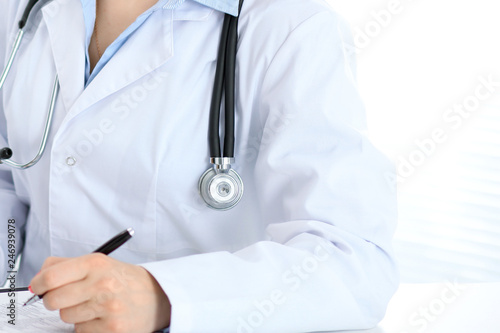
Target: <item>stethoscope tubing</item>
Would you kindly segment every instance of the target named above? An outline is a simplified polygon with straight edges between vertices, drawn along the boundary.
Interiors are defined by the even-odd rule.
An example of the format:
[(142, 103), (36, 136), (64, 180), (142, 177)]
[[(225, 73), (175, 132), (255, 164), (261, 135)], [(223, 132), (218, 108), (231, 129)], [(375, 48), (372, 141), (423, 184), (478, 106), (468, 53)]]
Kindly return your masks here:
[(44, 153), (52, 124), (53, 115), (59, 91), (59, 82), (57, 74), (54, 82), (51, 96), (50, 103), (47, 114), (44, 130), (41, 141), (38, 151), (36, 155), (30, 162), (22, 164), (8, 159), (1, 160), (0, 164), (5, 164), (14, 168), (19, 169), (27, 169), (33, 166), (40, 160)]
[(9, 74), (12, 67), (12, 65), (16, 57), (23, 38), (24, 36), (24, 31), (23, 29), (19, 29), (10, 55), (5, 68), (0, 78), (0, 90), (2, 89), (5, 82)]
[(238, 38), (237, 31), (237, 27), (238, 19), (234, 17), (230, 17), (229, 34), (226, 49), (225, 87), (225, 120), (224, 143), (224, 157), (234, 158), (235, 126), (235, 70), (236, 64), (237, 42)]
[(22, 16), (21, 19), (18, 24), (19, 25), (19, 29), (23, 29), (27, 23), (29, 16), (33, 8), (39, 0), (30, 0), (28, 3)]
[(217, 58), (215, 76), (211, 102), (210, 106), (209, 123), (208, 134), (209, 148), (211, 157), (222, 157), (221, 154), (219, 130), (220, 119), (220, 109), (223, 91), (225, 70), (227, 38), (228, 38), (230, 23), (230, 19), (229, 15), (225, 15), (223, 23)]
[[(214, 83), (214, 87), (211, 99), (208, 137), (210, 154), (211, 158), (234, 158), (235, 138), (235, 76), (236, 60), (238, 37), (238, 17), (236, 17), (226, 14), (224, 19), (219, 46)], [(220, 111), (223, 92), (225, 97), (225, 110), (224, 141), (223, 154), (221, 153), (219, 128), (220, 124)], [(240, 14), (243, 0), (240, 0), (238, 11)]]
[(26, 26), (29, 17), (33, 8), (39, 0), (30, 0), (27, 5), (24, 11), (20, 21), (18, 23), (19, 30), (16, 37), (9, 59), (0, 78), (0, 90), (2, 89), (5, 82), (11, 69), (13, 62), (17, 55), (22, 40), (24, 36), (24, 27)]

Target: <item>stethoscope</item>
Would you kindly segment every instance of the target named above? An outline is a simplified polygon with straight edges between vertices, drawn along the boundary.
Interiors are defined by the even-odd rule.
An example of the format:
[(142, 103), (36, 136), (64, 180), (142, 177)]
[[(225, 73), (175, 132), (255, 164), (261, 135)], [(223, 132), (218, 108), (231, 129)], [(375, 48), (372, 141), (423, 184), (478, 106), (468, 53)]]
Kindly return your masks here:
[[(59, 90), (59, 85), (57, 75), (56, 77), (51, 96), (50, 103), (47, 114), (47, 118), (44, 129), (40, 145), (37, 154), (30, 162), (24, 163), (20, 163), (10, 160), (13, 153), (11, 149), (7, 147), (0, 149), (0, 164), (5, 164), (17, 169), (26, 169), (31, 167), (37, 163), (44, 153), (52, 121), (53, 112), (55, 107), (55, 104)], [(0, 90), (2, 89), (10, 71), (13, 63), (16, 57), (23, 38), (25, 31), (24, 29), (27, 23), (30, 14), (33, 8), (38, 1), (39, 0), (30, 0), (18, 24), (19, 28), (12, 50), (4, 70), (0, 78)]]
[[(227, 210), (232, 208), (241, 200), (243, 193), (243, 181), (237, 172), (230, 167), (234, 162), (234, 158), (235, 82), (235, 70), (238, 35), (238, 18), (225, 13), (218, 53), (216, 70), (210, 108), (208, 136), (210, 155), (210, 162), (213, 166), (202, 175), (198, 183), (198, 189), (201, 196), (208, 206), (217, 210)], [(47, 113), (47, 117), (40, 145), (37, 154), (29, 163), (19, 163), (11, 160), (13, 153), (11, 149), (7, 147), (0, 149), (0, 164), (4, 164), (17, 169), (27, 169), (35, 165), (43, 155), (52, 124), (53, 114), (59, 90), (59, 81), (56, 74)], [(39, 0), (30, 0), (19, 23), (19, 30), (5, 68), (0, 78), (0, 90), (2, 89), (16, 57), (24, 35), (24, 30), (31, 12), (33, 8)], [(225, 110), (224, 144), (223, 151), (221, 151), (219, 130), (222, 96), (224, 92)], [(240, 12), (243, 0), (239, 1), (239, 10)]]

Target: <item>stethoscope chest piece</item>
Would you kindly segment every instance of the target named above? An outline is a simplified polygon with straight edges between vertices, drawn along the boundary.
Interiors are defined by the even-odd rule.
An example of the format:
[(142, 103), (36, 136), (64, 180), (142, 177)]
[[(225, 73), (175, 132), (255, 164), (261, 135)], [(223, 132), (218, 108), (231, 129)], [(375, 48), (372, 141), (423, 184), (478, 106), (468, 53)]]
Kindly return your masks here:
[(238, 204), (243, 194), (243, 183), (239, 174), (230, 167), (229, 158), (216, 158), (211, 160), (213, 160), (214, 166), (206, 171), (201, 177), (199, 181), (199, 191), (202, 198), (209, 207), (218, 210), (229, 210)]

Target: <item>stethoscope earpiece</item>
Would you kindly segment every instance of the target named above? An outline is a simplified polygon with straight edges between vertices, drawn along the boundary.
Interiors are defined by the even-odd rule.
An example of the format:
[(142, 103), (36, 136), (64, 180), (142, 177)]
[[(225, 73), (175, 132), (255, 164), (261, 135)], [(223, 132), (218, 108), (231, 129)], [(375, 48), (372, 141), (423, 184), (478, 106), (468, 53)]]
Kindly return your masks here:
[(6, 147), (1, 149), (0, 150), (0, 161), (2, 160), (6, 160), (11, 158), (13, 154), (12, 150), (10, 148)]

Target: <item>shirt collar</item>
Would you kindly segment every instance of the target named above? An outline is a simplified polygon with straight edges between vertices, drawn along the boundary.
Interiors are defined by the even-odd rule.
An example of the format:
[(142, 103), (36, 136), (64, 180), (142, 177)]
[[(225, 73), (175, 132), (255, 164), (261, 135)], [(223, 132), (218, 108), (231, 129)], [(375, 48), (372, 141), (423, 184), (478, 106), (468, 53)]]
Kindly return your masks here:
[[(238, 16), (238, 12), (239, 0), (187, 0), (189, 1), (194, 1), (201, 4), (221, 12), (229, 14), (234, 16)], [(178, 7), (186, 1), (186, 0), (160, 0), (153, 8), (163, 7), (165, 9), (174, 9)], [(81, 0), (83, 5), (87, 5), (91, 1), (85, 0)]]

